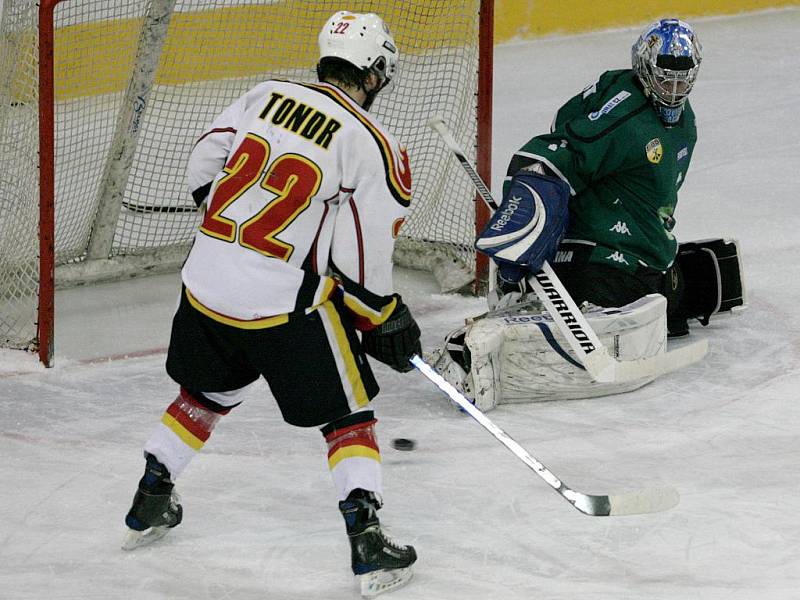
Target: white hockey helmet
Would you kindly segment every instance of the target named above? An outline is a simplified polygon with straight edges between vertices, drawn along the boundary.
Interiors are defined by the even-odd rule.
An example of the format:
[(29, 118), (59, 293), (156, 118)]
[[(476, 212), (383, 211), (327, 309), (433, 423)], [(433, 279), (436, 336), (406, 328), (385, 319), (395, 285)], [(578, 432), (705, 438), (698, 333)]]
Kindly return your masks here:
[(333, 57), (344, 60), (360, 68), (372, 71), (379, 77), (381, 88), (388, 84), (396, 72), (399, 53), (388, 27), (380, 17), (373, 13), (354, 13), (346, 11), (339, 11), (328, 20), (319, 35), (320, 58)]

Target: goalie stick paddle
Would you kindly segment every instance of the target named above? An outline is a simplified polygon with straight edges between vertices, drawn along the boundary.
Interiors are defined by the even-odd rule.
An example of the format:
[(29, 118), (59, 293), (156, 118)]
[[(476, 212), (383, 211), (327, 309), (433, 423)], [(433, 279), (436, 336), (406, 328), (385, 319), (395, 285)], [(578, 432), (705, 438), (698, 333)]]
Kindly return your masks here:
[[(699, 361), (708, 351), (708, 340), (697, 341), (672, 351), (650, 357), (629, 361), (620, 361), (611, 356), (562, 284), (549, 264), (545, 261), (540, 272), (528, 278), (528, 282), (592, 378), (599, 382), (626, 382), (646, 377), (662, 375)], [(438, 133), (447, 146), (456, 157), (473, 183), (479, 195), (491, 210), (497, 210), (498, 206), (490, 191), (449, 130), (440, 116), (434, 116), (427, 121), (428, 126)]]
[(557, 477), (543, 464), (534, 457), (502, 429), (494, 423), (455, 388), (442, 377), (417, 354), (409, 360), (419, 371), (532, 470), (538, 475), (560, 495), (582, 513), (591, 516), (619, 516), (654, 513), (668, 510), (679, 503), (678, 491), (669, 486), (645, 488), (637, 491), (605, 495), (587, 494), (573, 490)]

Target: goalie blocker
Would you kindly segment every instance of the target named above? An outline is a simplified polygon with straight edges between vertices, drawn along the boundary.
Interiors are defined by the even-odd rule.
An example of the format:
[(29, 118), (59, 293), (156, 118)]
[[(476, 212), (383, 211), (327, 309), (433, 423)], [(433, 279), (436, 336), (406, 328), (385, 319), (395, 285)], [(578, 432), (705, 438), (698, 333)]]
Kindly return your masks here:
[(569, 217), (568, 208), (569, 188), (562, 180), (545, 174), (523, 169), (513, 177), (504, 198), (475, 242), (475, 248), (493, 259), (498, 267), (498, 278), (503, 289), (519, 288), (524, 278), (541, 270), (543, 263), (552, 259), (567, 227)]

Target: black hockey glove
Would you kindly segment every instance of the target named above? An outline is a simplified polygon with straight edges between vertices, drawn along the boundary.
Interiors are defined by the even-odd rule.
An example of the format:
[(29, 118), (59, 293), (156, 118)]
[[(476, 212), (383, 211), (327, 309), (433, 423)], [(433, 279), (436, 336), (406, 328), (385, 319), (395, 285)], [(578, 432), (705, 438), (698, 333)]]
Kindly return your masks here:
[(395, 370), (399, 372), (408, 372), (414, 368), (408, 360), (415, 354), (421, 355), (420, 330), (408, 308), (402, 301), (399, 295), (396, 295), (397, 305), (389, 318), (378, 327), (362, 334), (362, 344), (366, 353)]

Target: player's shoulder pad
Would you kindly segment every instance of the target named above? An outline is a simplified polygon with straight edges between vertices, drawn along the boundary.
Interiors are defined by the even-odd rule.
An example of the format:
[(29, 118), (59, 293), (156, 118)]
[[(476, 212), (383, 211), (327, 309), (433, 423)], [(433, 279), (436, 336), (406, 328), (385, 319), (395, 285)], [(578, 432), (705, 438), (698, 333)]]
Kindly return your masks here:
[(603, 73), (596, 84), (585, 92), (584, 113), (566, 123), (567, 132), (577, 139), (590, 142), (608, 134), (634, 119), (647, 110), (652, 110), (649, 101), (636, 81), (636, 77), (631, 69), (608, 71)]
[(411, 198), (411, 174), (410, 163), (407, 151), (374, 117), (362, 109), (343, 92), (331, 85), (317, 84), (302, 84), (327, 97), (337, 104), (357, 122), (363, 129), (368, 139), (372, 140), (377, 150), (385, 172), (387, 186), (395, 199), (404, 207), (409, 207)]

